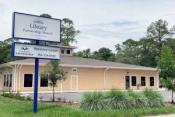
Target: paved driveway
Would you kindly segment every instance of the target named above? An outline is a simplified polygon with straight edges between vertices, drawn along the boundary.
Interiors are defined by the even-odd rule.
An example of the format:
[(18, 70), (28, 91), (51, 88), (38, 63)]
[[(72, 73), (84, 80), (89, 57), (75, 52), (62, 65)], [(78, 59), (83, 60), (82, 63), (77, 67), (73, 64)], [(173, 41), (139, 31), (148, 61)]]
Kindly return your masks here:
[[(83, 92), (79, 93), (81, 92), (65, 92), (61, 93), (57, 93), (55, 94), (56, 100), (59, 98), (64, 99), (68, 101), (70, 100), (71, 101), (79, 102), (84, 93)], [(171, 100), (172, 95), (171, 97), (171, 91), (166, 90), (162, 90), (158, 92), (163, 96), (165, 102), (168, 102), (166, 101), (170, 102)], [(52, 99), (52, 93), (40, 93), (38, 96), (39, 100), (41, 99), (45, 101), (51, 101)], [(25, 94), (27, 96), (31, 96), (29, 97), (33, 98), (33, 94)], [(175, 99), (175, 93), (174, 95), (174, 101)]]
[[(60, 97), (63, 101), (64, 98), (66, 101), (70, 101), (79, 102), (80, 101), (82, 96), (83, 96), (84, 93), (76, 92), (63, 92), (61, 93), (55, 93), (55, 100), (58, 100)], [(38, 97), (39, 100), (48, 101), (52, 101), (52, 93), (40, 93), (39, 92)], [(25, 96), (31, 96), (29, 97), (33, 98), (33, 94), (22, 94)]]

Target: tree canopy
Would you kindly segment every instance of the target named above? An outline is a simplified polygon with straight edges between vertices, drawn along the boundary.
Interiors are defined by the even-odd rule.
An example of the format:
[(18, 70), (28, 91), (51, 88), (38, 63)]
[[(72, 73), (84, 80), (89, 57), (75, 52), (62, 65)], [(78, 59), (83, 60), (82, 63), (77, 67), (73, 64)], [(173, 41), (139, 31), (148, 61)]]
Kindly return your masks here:
[[(171, 26), (173, 27), (171, 28), (168, 27), (168, 22), (164, 20), (160, 19), (152, 23), (148, 26), (147, 31), (145, 36), (139, 39), (132, 39), (130, 38), (125, 41), (121, 44), (116, 44), (115, 47), (115, 52), (112, 52), (110, 49), (101, 47), (98, 51), (93, 52), (89, 51), (88, 53), (89, 57), (87, 58), (92, 58), (101, 60), (112, 61), (120, 62), (124, 63), (140, 65), (144, 66), (155, 67), (157, 66), (157, 61), (159, 60), (163, 44), (164, 45), (170, 47), (173, 51), (174, 54), (175, 52), (175, 39), (173, 38), (175, 30), (175, 26)], [(75, 53), (75, 56), (85, 57), (85, 52), (88, 50), (85, 50)]]
[(162, 84), (170, 90), (172, 90), (172, 103), (174, 102), (173, 97), (173, 91), (175, 91), (175, 55), (173, 53), (172, 49), (166, 46), (162, 46), (164, 47), (162, 48), (160, 58), (158, 62), (158, 67), (160, 70), (160, 75), (162, 83)]

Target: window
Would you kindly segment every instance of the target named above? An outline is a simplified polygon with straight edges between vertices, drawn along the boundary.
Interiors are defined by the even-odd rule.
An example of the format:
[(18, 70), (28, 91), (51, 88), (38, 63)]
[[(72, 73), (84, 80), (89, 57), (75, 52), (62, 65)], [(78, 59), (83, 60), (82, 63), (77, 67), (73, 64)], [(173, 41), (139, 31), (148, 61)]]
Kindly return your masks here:
[(70, 50), (68, 50), (67, 49), (66, 54), (70, 54)]
[(77, 68), (72, 68), (72, 72), (77, 72)]
[(48, 87), (48, 77), (44, 78), (41, 77), (40, 82), (40, 87)]
[(154, 86), (154, 77), (150, 77), (150, 86)]
[(61, 53), (64, 54), (64, 50), (62, 49), (61, 48)]
[(136, 76), (132, 76), (131, 79), (132, 77), (132, 86), (136, 86)]
[(6, 75), (4, 75), (4, 87), (6, 87)]
[(145, 81), (145, 77), (143, 76), (141, 76), (141, 86), (145, 86), (146, 85)]
[(10, 74), (9, 85), (9, 87), (12, 87), (12, 74)]
[(9, 87), (9, 74), (7, 74), (6, 77), (6, 87)]
[(24, 87), (32, 87), (33, 78), (33, 74), (24, 74)]

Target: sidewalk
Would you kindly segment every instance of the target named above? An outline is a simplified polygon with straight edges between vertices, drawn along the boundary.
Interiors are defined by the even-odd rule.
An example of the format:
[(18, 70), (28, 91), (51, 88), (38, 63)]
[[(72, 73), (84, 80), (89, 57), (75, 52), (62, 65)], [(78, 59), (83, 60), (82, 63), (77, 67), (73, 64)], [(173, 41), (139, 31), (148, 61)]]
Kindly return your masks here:
[(166, 114), (168, 115), (163, 115), (151, 116), (144, 116), (147, 117), (175, 117), (175, 114)]

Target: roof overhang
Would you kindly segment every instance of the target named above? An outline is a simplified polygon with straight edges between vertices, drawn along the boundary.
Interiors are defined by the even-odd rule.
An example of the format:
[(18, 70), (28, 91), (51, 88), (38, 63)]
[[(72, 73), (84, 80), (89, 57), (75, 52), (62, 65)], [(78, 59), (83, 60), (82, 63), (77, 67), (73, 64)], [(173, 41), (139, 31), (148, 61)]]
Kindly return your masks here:
[(60, 64), (60, 66), (65, 67), (74, 67), (87, 68), (102, 68), (115, 69), (121, 69), (134, 70), (146, 70), (153, 71), (157, 71), (157, 69), (155, 68), (138, 68), (124, 67), (117, 67), (103, 66), (96, 66), (82, 65), (76, 65), (64, 64)]
[[(151, 68), (147, 67), (149, 68), (144, 67), (146, 68), (141, 68), (127, 67), (117, 67), (103, 66), (97, 66), (83, 65), (79, 65), (65, 64), (60, 64), (60, 66), (65, 67), (72, 67), (87, 68), (103, 68), (114, 69), (118, 69), (133, 70), (144, 70), (153, 71), (157, 71), (157, 69), (155, 68)], [(10, 62), (8, 63), (2, 64), (1, 63), (0, 68), (4, 67), (8, 67), (9, 65), (9, 67), (13, 65), (30, 65), (28, 66), (33, 65), (35, 64), (33, 63), (20, 63), (14, 62)], [(38, 65), (43, 66), (44, 66), (48, 63), (41, 63)]]

